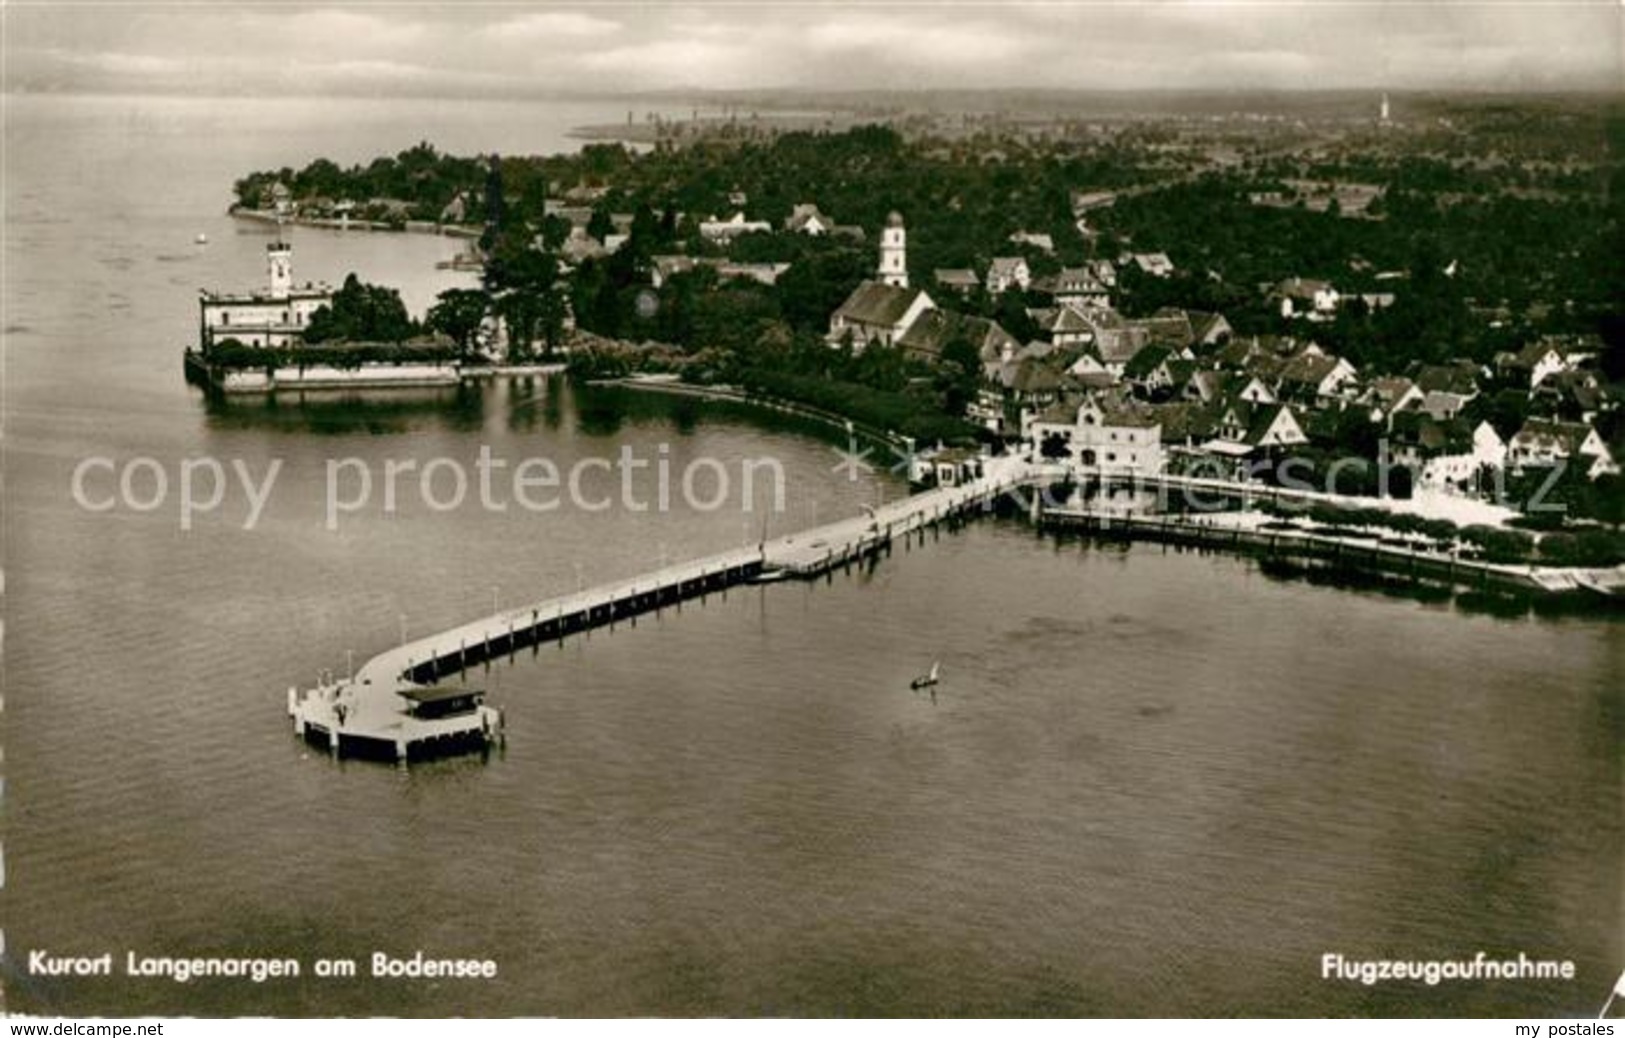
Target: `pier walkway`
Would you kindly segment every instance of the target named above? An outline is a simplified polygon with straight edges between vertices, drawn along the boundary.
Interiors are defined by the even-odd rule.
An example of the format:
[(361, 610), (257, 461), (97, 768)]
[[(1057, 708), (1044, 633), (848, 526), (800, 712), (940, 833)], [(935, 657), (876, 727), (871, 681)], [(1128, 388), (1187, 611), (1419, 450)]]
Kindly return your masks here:
[[(1201, 519), (1167, 515), (1136, 516), (1053, 507), (1041, 490), (1068, 477), (1066, 467), (1007, 456), (983, 459), (983, 474), (962, 484), (919, 493), (813, 529), (512, 608), (388, 649), (364, 663), (350, 679), (329, 681), (307, 690), (288, 689), (288, 710), (296, 732), (342, 756), (346, 748), (369, 749), (404, 761), (417, 749), (433, 750), (442, 744), (487, 745), (502, 738), (504, 715), (459, 684), (439, 686), (441, 680), (492, 660), (599, 627), (605, 627), (743, 583), (792, 578), (809, 580), (888, 550), (894, 542), (944, 522), (955, 521), (1013, 491), (1035, 519), (1175, 543), (1342, 560), (1458, 584), (1501, 584), (1545, 591), (1588, 590), (1616, 596), (1625, 582), (1625, 569), (1567, 571), (1469, 561), (1408, 546), (1358, 542), (1311, 532), (1255, 529), (1213, 517)], [(1243, 500), (1339, 500), (1330, 495), (1196, 478), (1162, 475), (1138, 478), (1107, 477), (1107, 484), (1126, 482), (1146, 491), (1200, 491)]]
[(599, 627), (607, 626), (746, 582), (791, 578), (809, 579), (884, 551), (895, 539), (959, 517), (1016, 487), (1052, 479), (1053, 472), (1014, 457), (986, 458), (982, 475), (961, 485), (923, 492), (807, 531), (512, 608), (388, 649), (364, 663), (350, 679), (330, 681), (308, 690), (288, 689), (288, 709), (297, 733), (326, 744), (337, 757), (346, 749), (366, 746), (404, 760), (418, 747), (432, 749), (442, 741), (488, 743), (502, 737), (503, 716), (471, 694), (451, 713), (430, 715), (423, 708), (424, 691), (444, 678), (502, 656)]

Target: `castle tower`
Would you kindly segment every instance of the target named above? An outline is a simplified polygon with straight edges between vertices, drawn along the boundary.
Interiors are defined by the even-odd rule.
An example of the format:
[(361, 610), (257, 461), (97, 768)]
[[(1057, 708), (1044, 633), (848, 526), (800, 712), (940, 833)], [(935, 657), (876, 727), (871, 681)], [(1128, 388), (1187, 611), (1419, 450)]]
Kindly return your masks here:
[(906, 235), (902, 217), (894, 210), (888, 216), (886, 225), (882, 233), (877, 274), (879, 279), (886, 284), (902, 288), (908, 287), (908, 276), (906, 266)]
[(1390, 122), (1390, 104), (1388, 94), (1385, 92), (1382, 97), (1380, 107), (1380, 122), (1385, 123)]
[(268, 244), (268, 278), (270, 295), (274, 297), (287, 297), (291, 292), (293, 285), (291, 269), (291, 245), (281, 241)]

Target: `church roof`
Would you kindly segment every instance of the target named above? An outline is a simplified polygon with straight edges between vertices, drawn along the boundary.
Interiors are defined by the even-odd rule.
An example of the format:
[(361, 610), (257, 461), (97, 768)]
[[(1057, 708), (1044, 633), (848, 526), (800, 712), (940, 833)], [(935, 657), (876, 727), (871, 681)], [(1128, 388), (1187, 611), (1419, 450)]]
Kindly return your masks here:
[(899, 323), (918, 297), (925, 293), (917, 287), (903, 288), (876, 281), (863, 281), (837, 310), (835, 315), (848, 322), (891, 327)]

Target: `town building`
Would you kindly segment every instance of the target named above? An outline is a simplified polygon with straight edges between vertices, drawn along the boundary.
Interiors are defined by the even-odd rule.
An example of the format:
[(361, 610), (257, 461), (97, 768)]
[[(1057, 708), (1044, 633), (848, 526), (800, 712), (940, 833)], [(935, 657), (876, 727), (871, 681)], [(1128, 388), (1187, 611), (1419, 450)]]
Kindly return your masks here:
[(1277, 284), (1271, 294), (1271, 300), (1278, 302), (1282, 317), (1290, 319), (1297, 318), (1306, 318), (1313, 321), (1326, 321), (1334, 317), (1340, 301), (1340, 293), (1329, 283), (1322, 280), (1292, 277)]
[(1587, 424), (1530, 418), (1508, 443), (1507, 465), (1516, 471), (1572, 463), (1580, 466), (1585, 476), (1593, 480), (1605, 474), (1617, 474), (1620, 470), (1607, 445), (1594, 427)]
[(1025, 258), (1018, 256), (1011, 257), (997, 257), (992, 260), (986, 278), (987, 289), (990, 294), (999, 295), (1013, 287), (1025, 291), (1031, 283), (1031, 272)]
[(798, 233), (816, 237), (831, 233), (835, 226), (834, 222), (824, 215), (815, 203), (794, 204), (791, 215), (785, 220), (785, 229), (792, 233)]
[(856, 350), (871, 344), (890, 346), (898, 342), (921, 315), (935, 308), (935, 304), (923, 290), (898, 286), (878, 281), (863, 281), (831, 316), (828, 338), (832, 345), (840, 345), (849, 339)]
[(1066, 457), (1073, 467), (1085, 473), (1105, 475), (1153, 475), (1161, 473), (1166, 461), (1161, 438), (1161, 423), (1152, 409), (1127, 403), (1109, 404), (1092, 397), (1075, 407), (1064, 403), (1051, 408), (1029, 422), (1028, 437), (1040, 454), (1049, 457)]

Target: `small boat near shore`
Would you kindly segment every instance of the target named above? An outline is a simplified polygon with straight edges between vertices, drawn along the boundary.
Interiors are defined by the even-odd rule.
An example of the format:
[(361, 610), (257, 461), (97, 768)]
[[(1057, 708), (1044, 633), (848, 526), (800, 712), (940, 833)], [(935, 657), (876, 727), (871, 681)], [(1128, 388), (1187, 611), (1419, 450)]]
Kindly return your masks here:
[(940, 661), (934, 661), (929, 672), (913, 679), (910, 687), (914, 690), (936, 686), (939, 681)]

